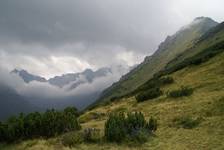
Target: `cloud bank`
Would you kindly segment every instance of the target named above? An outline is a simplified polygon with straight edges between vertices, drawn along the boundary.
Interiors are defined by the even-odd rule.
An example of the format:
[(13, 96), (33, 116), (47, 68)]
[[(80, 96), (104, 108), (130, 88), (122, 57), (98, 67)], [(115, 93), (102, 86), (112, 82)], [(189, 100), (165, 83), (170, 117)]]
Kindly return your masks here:
[(222, 0), (165, 0), (140, 0), (81, 0), (24, 0), (0, 0), (0, 62), (1, 66), (9, 70), (19, 67), (28, 70), (32, 73), (48, 77), (70, 72), (80, 72), (87, 68), (96, 69), (108, 65), (125, 63), (131, 65), (141, 62), (146, 55), (150, 55), (155, 51), (158, 44), (169, 34), (173, 33), (182, 26), (188, 23), (198, 16), (207, 16), (219, 21), (224, 20), (223, 16), (224, 12), (222, 7), (224, 3)]
[(38, 107), (43, 109), (50, 108), (61, 108), (73, 105), (81, 109), (87, 106), (96, 100), (97, 97), (100, 92), (111, 85), (114, 82), (118, 81), (120, 77), (128, 71), (128, 67), (126, 70), (122, 66), (121, 70), (115, 66), (110, 73), (109, 71), (105, 76), (102, 76), (94, 79), (92, 82), (88, 82), (86, 78), (81, 76), (76, 82), (82, 81), (83, 83), (73, 89), (69, 89), (74, 82), (61, 88), (51, 85), (47, 82), (41, 82), (33, 81), (26, 84), (17, 74), (9, 73), (4, 68), (0, 68), (1, 79), (0, 77), (0, 89), (6, 87), (10, 88), (18, 94), (26, 99), (30, 103)]

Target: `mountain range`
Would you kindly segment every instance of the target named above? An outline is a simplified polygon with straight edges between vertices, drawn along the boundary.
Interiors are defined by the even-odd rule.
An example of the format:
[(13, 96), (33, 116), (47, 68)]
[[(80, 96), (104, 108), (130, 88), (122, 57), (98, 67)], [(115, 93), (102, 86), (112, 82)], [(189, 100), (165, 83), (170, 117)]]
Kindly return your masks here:
[(101, 68), (95, 71), (91, 70), (92, 69), (87, 69), (82, 72), (78, 73), (72, 73), (64, 74), (60, 76), (56, 76), (47, 80), (43, 77), (29, 73), (29, 72), (23, 69), (19, 70), (20, 69), (14, 69), (14, 70), (10, 72), (18, 75), (23, 79), (25, 83), (29, 83), (33, 81), (40, 82), (45, 82), (50, 84), (51, 85), (61, 88), (65, 87), (66, 85), (70, 85), (69, 90), (71, 90), (75, 88), (81, 84), (90, 83), (91, 83), (97, 78), (104, 77), (108, 75), (108, 74), (112, 74), (112, 72), (111, 68), (108, 68), (104, 67), (106, 68)]
[[(45, 110), (49, 108), (54, 108), (61, 109), (67, 106), (71, 105), (77, 107), (78, 109), (82, 109), (93, 103), (98, 97), (102, 90), (109, 86), (114, 82), (118, 80), (121, 76), (128, 72), (131, 67), (125, 66), (114, 66), (110, 68), (109, 67), (101, 68), (95, 71), (87, 69), (82, 72), (76, 73), (71, 73), (65, 74), (48, 79), (31, 73), (23, 69), (15, 69), (11, 71), (9, 75), (15, 75), (22, 79), (23, 86), (15, 87), (19, 89), (15, 89), (6, 85), (0, 84), (1, 105), (0, 106), (1, 114), (0, 119), (4, 119), (14, 114), (18, 114), (19, 112), (23, 112), (40, 111)], [(46, 94), (35, 93), (37, 88), (41, 88), (45, 89)]]

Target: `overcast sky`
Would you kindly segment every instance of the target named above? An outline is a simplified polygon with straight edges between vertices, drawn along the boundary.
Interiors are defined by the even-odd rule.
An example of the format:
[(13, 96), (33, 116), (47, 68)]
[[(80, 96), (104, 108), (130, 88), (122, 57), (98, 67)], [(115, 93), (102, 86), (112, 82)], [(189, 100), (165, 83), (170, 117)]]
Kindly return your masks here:
[(224, 0), (0, 0), (0, 66), (8, 70), (16, 68), (24, 68), (32, 73), (48, 77), (69, 72), (78, 72), (88, 68), (96, 69), (101, 67), (120, 64), (131, 65), (141, 62), (146, 55), (151, 55), (156, 49), (159, 43), (168, 35), (175, 33), (180, 27), (189, 23), (196, 17), (201, 16), (207, 16), (219, 22), (224, 21)]

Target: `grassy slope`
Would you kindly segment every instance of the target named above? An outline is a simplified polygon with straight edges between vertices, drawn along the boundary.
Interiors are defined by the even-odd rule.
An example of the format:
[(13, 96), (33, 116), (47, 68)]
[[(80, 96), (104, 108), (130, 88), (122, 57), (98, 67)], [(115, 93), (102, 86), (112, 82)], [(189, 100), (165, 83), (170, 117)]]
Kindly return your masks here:
[[(179, 63), (185, 59), (193, 56), (200, 52), (206, 48), (216, 44), (216, 43), (223, 42), (224, 40), (224, 22), (213, 28), (209, 31), (212, 31), (215, 30), (215, 31), (214, 34), (209, 33), (211, 32), (208, 32), (201, 37), (202, 40), (197, 43), (196, 46), (193, 47), (185, 51), (178, 56), (176, 58), (169, 62), (167, 66), (165, 67), (169, 67), (175, 65)], [(216, 30), (214, 29), (219, 29), (220, 30)]]
[[(98, 119), (91, 119), (92, 114), (96, 113), (100, 114), (104, 113), (106, 114), (113, 111), (142, 111), (147, 117), (154, 116), (158, 119), (159, 126), (156, 132), (156, 137), (151, 138), (147, 143), (139, 147), (129, 147), (124, 145), (108, 144), (99, 145), (95, 144), (83, 144), (71, 149), (109, 149), (135, 149), (176, 150), (209, 150), (213, 149), (220, 150), (224, 150), (224, 81), (224, 53), (223, 53), (213, 58), (207, 62), (197, 66), (188, 67), (170, 75), (175, 79), (175, 83), (162, 88), (164, 92), (178, 88), (182, 85), (187, 85), (194, 88), (195, 90), (192, 96), (175, 99), (165, 97), (165, 95), (153, 100), (137, 104), (134, 97), (120, 101), (112, 103), (108, 105), (99, 107), (84, 114), (80, 117), (80, 121), (85, 122), (81, 125), (84, 127), (93, 127), (103, 129), (104, 123), (106, 119), (106, 116), (99, 117)], [(57, 139), (43, 140), (36, 140), (26, 141), (19, 144), (11, 145), (4, 145), (0, 146), (0, 149), (5, 150), (30, 149), (28, 150), (50, 149), (63, 149), (65, 150), (70, 148), (63, 147)], [(184, 116), (200, 117), (202, 121), (196, 128), (190, 129), (177, 128), (173, 126), (173, 119)]]
[(110, 99), (111, 97), (118, 96), (128, 93), (136, 88), (141, 85), (152, 77), (154, 73), (158, 72), (159, 71), (165, 67), (167, 63), (186, 50), (193, 46), (195, 40), (202, 36), (206, 31), (212, 27), (214, 27), (216, 23), (210, 20), (205, 19), (205, 20), (198, 24), (195, 24), (179, 31), (174, 35), (166, 39), (160, 46), (156, 53), (146, 62), (144, 62), (138, 67), (133, 71), (126, 75), (125, 79), (121, 80), (106, 90), (104, 91), (103, 95), (100, 100), (101, 101)]

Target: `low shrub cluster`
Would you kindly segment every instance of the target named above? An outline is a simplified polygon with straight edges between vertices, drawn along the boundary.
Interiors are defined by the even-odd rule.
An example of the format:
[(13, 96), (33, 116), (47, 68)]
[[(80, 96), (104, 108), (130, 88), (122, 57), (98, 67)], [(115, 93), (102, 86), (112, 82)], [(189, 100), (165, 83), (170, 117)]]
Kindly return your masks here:
[(82, 131), (80, 131), (70, 132), (63, 135), (61, 140), (63, 145), (65, 145), (63, 146), (73, 147), (79, 144), (84, 143), (99, 143), (102, 139), (102, 137), (100, 133), (100, 129), (92, 128), (87, 128)]
[[(140, 96), (141, 94), (144, 98), (145, 96), (142, 95), (149, 95), (151, 96), (148, 96), (149, 98), (146, 99), (144, 100), (156, 98), (157, 97), (161, 95), (161, 92), (156, 91), (160, 88), (160, 87), (168, 84), (172, 84), (174, 81), (174, 79), (172, 77), (168, 76), (165, 77), (157, 78), (156, 77), (149, 80), (142, 85), (140, 86), (135, 90), (129, 93), (123, 95), (111, 97), (109, 102), (114, 102), (122, 99), (123, 98), (130, 97), (136, 95), (138, 95), (138, 93), (140, 98), (142, 96)], [(156, 95), (156, 96), (153, 94), (157, 93)], [(138, 101), (140, 102), (141, 101), (145, 101), (143, 100)], [(150, 95), (150, 94), (148, 93), (153, 93)], [(157, 96), (157, 94), (158, 94), (160, 95)], [(151, 97), (153, 98), (150, 98)]]
[(61, 134), (62, 133), (75, 130), (79, 130), (81, 127), (78, 122), (77, 120), (78, 114), (76, 108), (70, 107), (69, 107), (61, 111), (57, 111), (53, 109), (52, 110), (48, 110), (44, 113), (40, 113), (38, 112), (32, 113), (25, 115), (21, 113), (18, 117), (13, 117), (9, 118), (6, 122), (2, 123), (0, 123), (0, 141), (9, 142), (15, 141), (21, 139), (27, 139), (39, 137), (50, 137)]
[(168, 77), (158, 78), (153, 78), (148, 81), (134, 91), (133, 94), (136, 94), (136, 98), (137, 102), (140, 102), (159, 97), (161, 94), (162, 96), (162, 90), (161, 92), (160, 87), (168, 84), (172, 84), (174, 81), (175, 80), (171, 77), (167, 76)]
[(184, 60), (177, 64), (175, 64), (176, 61), (181, 58), (181, 54), (179, 57), (177, 57), (168, 63), (166, 67), (162, 70), (158, 72), (154, 75), (157, 78), (162, 77), (162, 76), (171, 74), (172, 73), (182, 69), (188, 66), (193, 65), (198, 65), (205, 62), (209, 60), (213, 57), (223, 52), (224, 52), (224, 42), (222, 41), (218, 43), (209, 47), (203, 50), (199, 53), (191, 57), (184, 59)]
[(193, 89), (188, 87), (181, 87), (180, 89), (169, 92), (167, 94), (168, 97), (176, 98), (185, 96), (189, 96), (193, 93)]
[(179, 128), (179, 127), (187, 129), (191, 129), (196, 127), (200, 124), (201, 120), (200, 118), (193, 118), (189, 116), (184, 116), (176, 118), (173, 120), (174, 125)]
[(133, 92), (133, 94), (136, 93), (143, 91), (145, 91), (149, 89), (158, 88), (165, 85), (170, 84), (171, 84), (175, 81), (174, 80), (172, 77), (168, 76), (166, 77), (158, 78), (156, 77), (149, 80), (139, 87)]
[(159, 97), (162, 93), (162, 91), (158, 88), (152, 88), (154, 89), (150, 89), (146, 91), (140, 92), (136, 97), (137, 102), (140, 102), (145, 101), (151, 99), (153, 99)]
[(167, 76), (167, 77), (160, 78), (159, 82), (160, 80), (160, 86), (163, 85), (172, 84), (174, 81), (175, 80), (171, 77)]
[(85, 142), (90, 143), (95, 143), (100, 141), (101, 140), (100, 129), (92, 128), (86, 128), (83, 133), (83, 138)]
[(64, 134), (62, 137), (61, 141), (64, 146), (72, 147), (78, 144), (80, 144), (84, 142), (84, 140), (83, 136), (81, 132), (71, 132)]
[(107, 141), (112, 142), (123, 142), (128, 139), (128, 141), (132, 141), (140, 143), (146, 141), (149, 135), (151, 135), (157, 128), (157, 121), (153, 118), (149, 118), (151, 119), (147, 122), (145, 119), (144, 115), (140, 112), (136, 112), (134, 113), (128, 113), (126, 117), (124, 113), (115, 113), (111, 114), (105, 124), (105, 137)]

